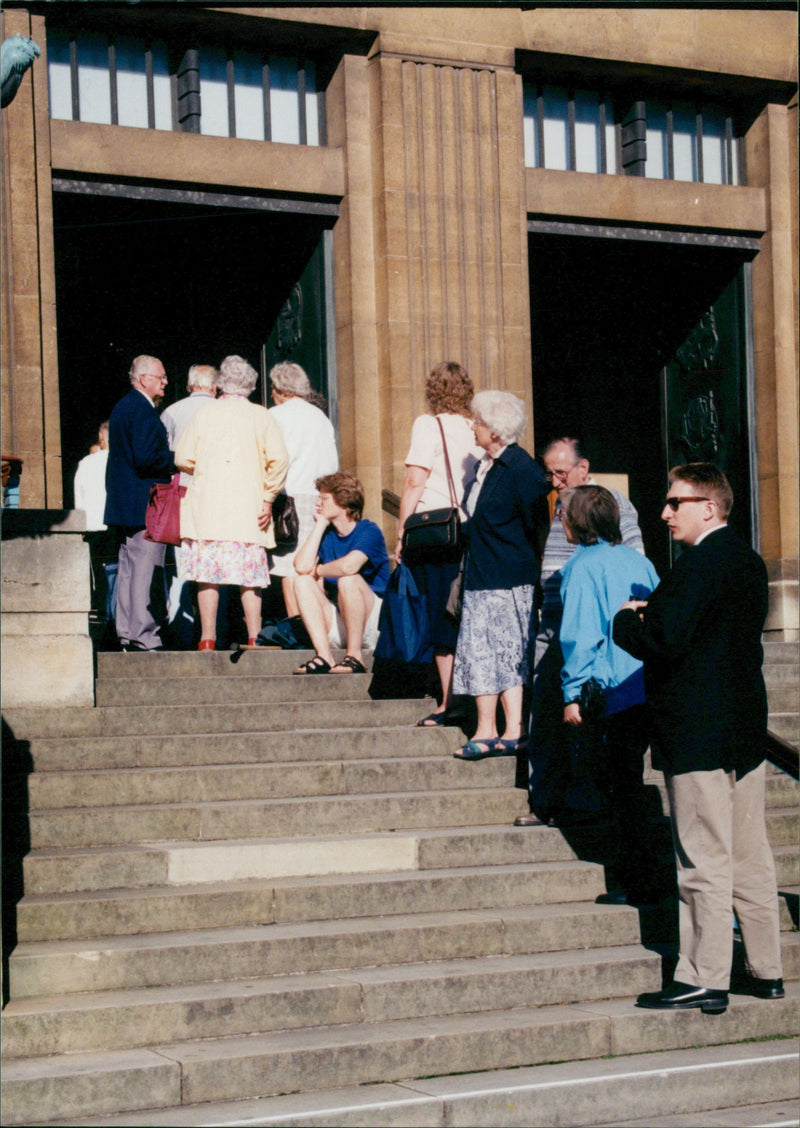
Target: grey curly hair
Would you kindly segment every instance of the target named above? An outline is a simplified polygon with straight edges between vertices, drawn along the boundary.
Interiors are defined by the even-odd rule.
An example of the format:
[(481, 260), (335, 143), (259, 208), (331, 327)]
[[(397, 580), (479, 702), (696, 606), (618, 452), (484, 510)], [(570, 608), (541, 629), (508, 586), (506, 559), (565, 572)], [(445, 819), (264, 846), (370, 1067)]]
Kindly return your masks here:
[(255, 369), (243, 358), (235, 354), (225, 358), (221, 363), (217, 380), (217, 386), (222, 393), (235, 394), (249, 396), (255, 387), (258, 379), (258, 375)]

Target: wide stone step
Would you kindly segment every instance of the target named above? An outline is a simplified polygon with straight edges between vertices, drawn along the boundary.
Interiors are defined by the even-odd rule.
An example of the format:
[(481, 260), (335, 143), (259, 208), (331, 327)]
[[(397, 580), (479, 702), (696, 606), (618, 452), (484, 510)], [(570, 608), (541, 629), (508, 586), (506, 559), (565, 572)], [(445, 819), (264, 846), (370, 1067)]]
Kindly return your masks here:
[(797, 713), (800, 706), (800, 687), (796, 681), (786, 683), (768, 684), (768, 699), (770, 713)]
[(267, 704), (196, 705), (191, 708), (169, 704), (169, 683), (160, 686), (161, 697), (153, 696), (149, 705), (67, 709), (55, 710), (44, 708), (14, 708), (3, 711), (13, 739), (26, 741), (37, 737), (171, 735), (186, 733), (231, 733), (234, 740), (249, 732), (286, 732), (289, 750), (297, 738), (297, 731), (306, 728), (326, 729), (365, 728), (414, 724), (430, 707), (430, 700), (382, 700), (305, 702), (301, 701)]
[[(144, 1079), (118, 1096), (113, 1085), (113, 1061), (131, 1064), (131, 1051), (68, 1055), (8, 1062), (3, 1072), (4, 1124), (41, 1123), (96, 1115), (117, 1099), (117, 1109), (143, 1110), (171, 1104), (176, 1119), (157, 1120), (158, 1112), (146, 1117), (147, 1124), (237, 1123), (233, 1120), (203, 1120), (202, 1102), (238, 1101), (251, 1097), (306, 1092), (305, 1109), (317, 1107), (333, 1083), (341, 1087), (400, 1082), (403, 1093), (410, 1084), (415, 1097), (441, 1094), (428, 1113), (451, 1109), (445, 1123), (526, 1126), (539, 1123), (535, 1102), (518, 1106), (516, 1096), (533, 1078), (520, 1068), (560, 1062), (564, 1083), (571, 1075), (599, 1076), (604, 1086), (613, 1064), (607, 1056), (658, 1053), (656, 1068), (647, 1069), (641, 1057), (618, 1074), (646, 1094), (658, 1083), (659, 1110), (682, 1108), (682, 1081), (665, 1070), (666, 1050), (720, 1045), (723, 1085), (710, 1083), (707, 1058), (697, 1058), (701, 1107), (719, 1106), (721, 1089), (734, 1085), (751, 1100), (763, 1093), (765, 1101), (796, 1093), (796, 992), (784, 1001), (768, 1002), (733, 996), (727, 1012), (711, 1020), (698, 1012), (657, 1015), (634, 1008), (632, 998), (480, 1013), (454, 1015), (272, 1033), (152, 1047), (152, 1058), (179, 1066), (180, 1091), (167, 1103), (155, 1091), (148, 1096)], [(374, 1119), (374, 1105), (353, 1116), (312, 1121), (319, 1124), (442, 1124), (442, 1119), (418, 1119), (408, 1104), (398, 1118)], [(592, 1124), (607, 1116), (608, 1104), (588, 1102), (578, 1123)], [(467, 1104), (456, 1117), (451, 1102), (462, 1092), (487, 1104), (484, 1112)], [(767, 1047), (763, 1043), (736, 1048), (723, 1043), (783, 1037), (791, 1040)], [(287, 1125), (304, 1120), (287, 1118), (285, 1102), (273, 1123)], [(552, 1124), (576, 1123), (560, 1106)], [(543, 1093), (554, 1092), (552, 1072), (542, 1082)], [(135, 1061), (145, 1070), (148, 1051), (140, 1051)], [(484, 1074), (478, 1087), (466, 1075), (480, 1071)], [(754, 1083), (741, 1087), (752, 1062)], [(406, 1081), (408, 1077), (428, 1078), (421, 1082)], [(618, 1109), (621, 1093), (612, 1094)], [(96, 1075), (102, 1058), (106, 1070)]]
[(423, 758), (345, 760), (346, 742), (338, 742), (341, 746), (339, 761), (288, 761), (265, 764), (143, 768), (34, 773), (28, 781), (30, 810), (40, 812), (51, 809), (168, 803), (213, 802), (259, 797), (275, 798), (344, 795), (366, 795), (381, 792), (411, 792), (513, 786), (516, 759), (504, 758), (487, 761), (477, 773), (446, 754)]
[(534, 1007), (617, 997), (659, 988), (661, 981), (661, 957), (638, 944), (621, 947), (441, 961), (263, 978), (10, 1000), (3, 1012), (3, 1059), (150, 1046), (163, 1042), (227, 1037), (306, 1027), (380, 1022), (455, 1014), (472, 1015), (515, 1007)]
[(453, 791), (437, 791), (346, 796), (312, 796), (300, 799), (259, 799), (56, 810), (29, 813), (31, 848), (176, 841), (205, 841), (262, 837), (266, 826), (276, 836), (304, 835), (311, 831), (321, 834), (360, 833), (408, 828), (469, 826), (510, 822), (527, 807), (525, 793), (512, 787), (500, 788), (486, 787)]
[(26, 894), (17, 905), (18, 942), (115, 936), (276, 923), (334, 920), (359, 917), (514, 907), (593, 900), (606, 889), (603, 866), (592, 862), (565, 861), (526, 865), (480, 866), (401, 873), (351, 875), (215, 883), (182, 887), (161, 887), (34, 896)]
[[(286, 676), (313, 655), (313, 650), (287, 651), (269, 648), (259, 648), (253, 651), (178, 652), (174, 651), (157, 652), (145, 655), (136, 653), (102, 652), (97, 654), (97, 681), (104, 682), (120, 678), (132, 678), (154, 681), (177, 678), (226, 678)], [(333, 681), (351, 678), (356, 681), (369, 681), (362, 675), (333, 675), (309, 678), (300, 675), (295, 680)], [(364, 655), (364, 663), (369, 672), (372, 665), (372, 656)], [(344, 656), (344, 650), (333, 650), (334, 658)]]
[[(743, 1125), (793, 1124), (797, 1113), (796, 1080), (797, 1040), (776, 1038), (757, 1044), (709, 1045), (601, 1059), (402, 1081), (243, 1101), (221, 1102), (148, 1112), (149, 1128), (174, 1128), (190, 1123), (198, 1128), (215, 1125), (258, 1125), (279, 1128), (330, 1128), (335, 1125), (393, 1128), (400, 1126), (468, 1125), (472, 1128), (531, 1128), (626, 1126), (630, 1128), (698, 1128), (700, 1124), (737, 1128)], [(44, 1128), (113, 1126), (141, 1128), (141, 1114), (131, 1113), (108, 1117), (50, 1121)], [(641, 1115), (634, 1120), (620, 1118), (634, 1108)]]
[(16, 1000), (38, 996), (210, 982), (220, 977), (220, 968), (228, 980), (439, 960), (512, 955), (637, 944), (640, 940), (640, 914), (629, 908), (580, 902), (574, 903), (380, 917), (215, 929), (121, 937), (19, 944), (8, 961), (11, 996)]
[(768, 728), (778, 737), (797, 747), (800, 742), (800, 725), (797, 711), (787, 712), (771, 712), (768, 718)]
[[(260, 763), (284, 763), (290, 756), (293, 761), (389, 758), (396, 759), (438, 755), (449, 757), (462, 741), (460, 729), (424, 729), (405, 724), (378, 728), (341, 727), (335, 730), (301, 728), (290, 733), (254, 732), (241, 736), (232, 732), (200, 733), (186, 735), (40, 737), (24, 742), (18, 753), (20, 771), (34, 768), (37, 773), (53, 771)], [(422, 703), (423, 712), (430, 704)], [(457, 765), (464, 768), (478, 765)]]
[[(301, 677), (288, 675), (241, 675), (237, 677), (168, 677), (168, 699), (170, 705), (196, 705), (287, 702), (292, 701), (314, 702), (352, 700), (369, 700), (369, 678), (362, 675)], [(152, 679), (140, 678), (114, 678), (96, 682), (96, 706), (103, 707), (149, 705), (153, 702), (154, 688)]]
[(259, 873), (249, 872), (249, 877), (283, 877), (384, 871), (417, 870), (531, 863), (584, 858), (595, 861), (604, 859), (609, 851), (610, 824), (584, 829), (581, 835), (573, 834), (569, 842), (557, 829), (541, 826), (522, 829), (509, 826), (401, 830), (383, 834), (261, 838), (250, 841), (235, 840), (222, 843), (193, 843), (176, 841), (154, 844), (33, 850), (23, 860), (24, 888), (30, 894), (128, 888), (175, 883), (181, 870), (196, 869), (198, 882), (243, 878), (236, 868), (261, 869)]
[[(456, 867), (460, 862), (470, 866), (528, 863), (578, 858), (604, 862), (613, 856), (614, 823), (608, 822), (570, 830), (568, 838), (558, 829), (540, 826), (521, 829), (511, 826), (398, 830), (385, 834), (276, 837), (218, 842), (169, 842), (111, 846), (46, 848), (31, 851), (23, 860), (24, 887), (28, 895), (227, 880)], [(767, 832), (773, 848), (787, 846), (789, 858), (797, 847), (798, 811), (791, 809), (767, 811)], [(661, 861), (666, 875), (671, 868), (670, 832), (665, 821), (651, 824), (650, 848)]]

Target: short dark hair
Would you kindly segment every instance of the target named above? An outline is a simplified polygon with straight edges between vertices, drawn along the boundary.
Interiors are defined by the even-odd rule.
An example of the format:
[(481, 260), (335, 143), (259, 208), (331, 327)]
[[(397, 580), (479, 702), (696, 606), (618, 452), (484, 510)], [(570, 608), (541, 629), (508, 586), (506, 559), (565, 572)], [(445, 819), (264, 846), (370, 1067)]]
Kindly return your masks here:
[(670, 487), (676, 479), (695, 487), (698, 495), (706, 496), (717, 504), (721, 518), (727, 518), (733, 506), (734, 497), (732, 489), (726, 476), (713, 462), (695, 462), (674, 467), (670, 470), (668, 479)]
[(355, 520), (359, 520), (362, 516), (364, 505), (364, 493), (362, 484), (357, 478), (343, 471), (339, 471), (317, 479), (315, 484), (318, 491), (330, 494), (338, 506), (346, 510), (349, 516)]
[(583, 485), (572, 490), (566, 504), (566, 520), (582, 546), (595, 544), (601, 539), (612, 545), (621, 544), (620, 516), (619, 505), (611, 492), (606, 488), (595, 485)]

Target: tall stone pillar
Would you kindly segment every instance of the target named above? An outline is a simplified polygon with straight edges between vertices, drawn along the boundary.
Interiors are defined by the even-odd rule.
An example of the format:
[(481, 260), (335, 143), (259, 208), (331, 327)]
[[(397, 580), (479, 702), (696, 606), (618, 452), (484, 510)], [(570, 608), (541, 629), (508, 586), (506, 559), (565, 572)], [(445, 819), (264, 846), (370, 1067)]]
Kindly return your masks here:
[(748, 184), (765, 188), (768, 196), (770, 224), (753, 267), (755, 382), (761, 552), (767, 562), (770, 578), (770, 611), (766, 628), (794, 641), (798, 633), (798, 399), (798, 305), (796, 263), (797, 241), (797, 186), (796, 111), (772, 104), (759, 117), (747, 135), (746, 159)]
[(60, 507), (62, 490), (55, 304), (55, 288), (47, 80), (44, 20), (19, 9), (3, 13), (2, 37), (18, 34), (34, 37), (43, 52), (25, 76), (13, 102), (2, 111), (2, 366), (2, 453), (23, 458), (20, 504), (27, 508)]
[(353, 417), (340, 420), (343, 465), (358, 464), (370, 502), (383, 487), (400, 491), (412, 420), (427, 409), (422, 388), (432, 365), (446, 359), (464, 364), (478, 388), (503, 388), (521, 396), (531, 410), (531, 368), (521, 82), (510, 65), (418, 60), (384, 50), (370, 59), (345, 58), (328, 91), (328, 143), (345, 149), (346, 195), (335, 231), (337, 351), (341, 399), (354, 405)]

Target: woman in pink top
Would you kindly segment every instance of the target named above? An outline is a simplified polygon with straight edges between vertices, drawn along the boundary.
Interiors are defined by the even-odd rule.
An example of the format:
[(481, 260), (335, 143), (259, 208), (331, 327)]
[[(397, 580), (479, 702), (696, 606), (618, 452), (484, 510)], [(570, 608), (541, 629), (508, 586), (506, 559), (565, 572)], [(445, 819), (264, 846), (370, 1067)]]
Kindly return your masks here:
[[(394, 556), (400, 562), (405, 521), (411, 514), (450, 506), (451, 502), (441, 432), (437, 420), (441, 420), (456, 491), (460, 502), (467, 481), (473, 476), (475, 467), (483, 452), (477, 446), (472, 428), (470, 406), (474, 391), (472, 382), (464, 368), (457, 363), (441, 362), (433, 368), (426, 382), (425, 395), (430, 413), (418, 417), (413, 424), (410, 448), (405, 461), (406, 469), (400, 502), (398, 532)], [(451, 563), (413, 564), (412, 572), (418, 588), (427, 600), (436, 668), (441, 688), (441, 700), (437, 710), (417, 723), (422, 727), (433, 727), (458, 722), (452, 708), (451, 688), (453, 663), (458, 627), (444, 613), (452, 582), (457, 574), (459, 565)]]

